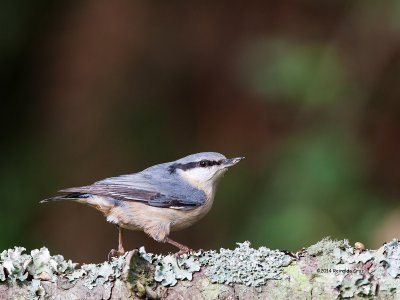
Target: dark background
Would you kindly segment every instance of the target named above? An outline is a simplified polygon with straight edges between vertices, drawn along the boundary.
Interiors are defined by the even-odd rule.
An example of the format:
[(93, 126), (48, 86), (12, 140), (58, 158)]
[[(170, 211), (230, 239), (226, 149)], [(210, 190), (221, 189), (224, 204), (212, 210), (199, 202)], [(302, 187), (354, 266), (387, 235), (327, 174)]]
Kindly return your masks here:
[[(245, 160), (230, 170), (220, 184), (213, 209), (205, 218), (189, 229), (171, 234), (172, 238), (193, 248), (234, 248), (235, 242), (250, 240), (254, 246), (296, 250), (328, 236), (360, 241), (372, 249), (400, 234), (400, 1), (254, 1), (250, 2), (218, 1), (20, 1), (1, 1), (0, 8), (1, 117), (0, 228), (0, 249), (21, 245), (30, 249), (46, 245), (53, 254), (61, 254), (78, 262), (104, 261), (109, 250), (117, 245), (117, 231), (97, 210), (74, 202), (38, 203), (63, 188), (88, 184), (104, 178), (139, 171), (154, 164), (173, 160), (195, 152), (218, 151), (229, 157), (246, 156)], [(176, 251), (172, 246), (157, 243), (140, 232), (126, 232), (125, 245), (129, 249), (144, 245), (148, 251), (158, 252)]]

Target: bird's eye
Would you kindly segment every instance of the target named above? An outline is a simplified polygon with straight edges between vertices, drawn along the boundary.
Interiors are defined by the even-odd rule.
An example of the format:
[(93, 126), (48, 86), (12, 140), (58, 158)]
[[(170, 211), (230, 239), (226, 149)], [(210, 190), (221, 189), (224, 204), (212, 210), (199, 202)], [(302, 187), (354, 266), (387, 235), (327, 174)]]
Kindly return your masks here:
[(202, 167), (206, 167), (207, 165), (207, 161), (206, 160), (202, 160), (201, 162), (200, 160), (200, 166)]

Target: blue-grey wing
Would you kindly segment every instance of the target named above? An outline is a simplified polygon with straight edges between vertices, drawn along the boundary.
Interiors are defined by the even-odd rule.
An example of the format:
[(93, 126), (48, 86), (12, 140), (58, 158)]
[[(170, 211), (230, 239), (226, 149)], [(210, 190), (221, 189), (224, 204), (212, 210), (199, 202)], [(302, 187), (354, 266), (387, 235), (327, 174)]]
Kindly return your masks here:
[(89, 186), (77, 187), (61, 190), (60, 192), (89, 194), (107, 197), (121, 201), (136, 201), (144, 203), (151, 206), (178, 209), (191, 209), (203, 205), (206, 199), (205, 193), (185, 182), (175, 174), (159, 174), (156, 176), (144, 173), (135, 173), (106, 179), (95, 183)]

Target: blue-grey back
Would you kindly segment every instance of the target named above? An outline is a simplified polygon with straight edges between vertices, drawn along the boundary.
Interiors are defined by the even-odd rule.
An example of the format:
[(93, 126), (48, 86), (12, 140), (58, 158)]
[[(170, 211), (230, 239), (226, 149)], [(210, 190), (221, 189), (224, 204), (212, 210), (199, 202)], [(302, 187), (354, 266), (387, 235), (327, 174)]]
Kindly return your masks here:
[(177, 160), (173, 162), (159, 164), (148, 168), (140, 172), (108, 178), (94, 183), (92, 185), (61, 190), (61, 192), (83, 193), (104, 196), (115, 199), (119, 201), (139, 201), (154, 206), (166, 207), (184, 209), (190, 209), (204, 204), (206, 199), (205, 193), (192, 185), (181, 177), (179, 173), (175, 172), (171, 172), (171, 166), (175, 164), (184, 164), (202, 160), (202, 159), (217, 160), (226, 159), (222, 154), (214, 152), (204, 152), (193, 154)]

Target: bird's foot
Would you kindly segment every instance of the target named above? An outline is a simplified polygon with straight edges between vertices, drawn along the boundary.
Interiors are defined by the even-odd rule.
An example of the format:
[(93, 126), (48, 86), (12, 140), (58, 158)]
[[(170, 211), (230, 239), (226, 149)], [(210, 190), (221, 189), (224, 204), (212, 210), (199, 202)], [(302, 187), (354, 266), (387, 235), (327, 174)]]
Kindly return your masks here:
[(175, 254), (175, 255), (177, 258), (181, 256), (182, 254), (186, 254), (190, 252), (191, 250), (191, 249), (185, 246), (181, 247), (179, 247), (180, 250), (176, 253)]
[(108, 260), (110, 261), (112, 257), (119, 257), (125, 254), (125, 250), (123, 249), (118, 250), (112, 249), (111, 249), (108, 255)]

